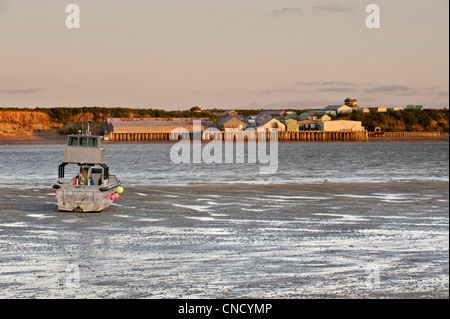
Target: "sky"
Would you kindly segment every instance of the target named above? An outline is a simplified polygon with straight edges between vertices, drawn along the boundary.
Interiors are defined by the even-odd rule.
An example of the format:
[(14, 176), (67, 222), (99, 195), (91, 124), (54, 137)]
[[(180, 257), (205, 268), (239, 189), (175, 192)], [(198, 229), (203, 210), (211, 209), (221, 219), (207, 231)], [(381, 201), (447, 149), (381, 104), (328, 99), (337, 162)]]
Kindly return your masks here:
[[(449, 0), (343, 0), (339, 1), (305, 0), (35, 0), (0, 0), (0, 107), (44, 107), (87, 106), (149, 108), (172, 110), (185, 110), (192, 107), (228, 109), (246, 109), (321, 108), (331, 104), (343, 104), (346, 97), (357, 98), (361, 106), (405, 106), (409, 104), (421, 104), (428, 108), (449, 108)], [(366, 6), (373, 3), (380, 7), (380, 29), (366, 28)], [(66, 28), (66, 6), (72, 3), (80, 7), (80, 29)]]

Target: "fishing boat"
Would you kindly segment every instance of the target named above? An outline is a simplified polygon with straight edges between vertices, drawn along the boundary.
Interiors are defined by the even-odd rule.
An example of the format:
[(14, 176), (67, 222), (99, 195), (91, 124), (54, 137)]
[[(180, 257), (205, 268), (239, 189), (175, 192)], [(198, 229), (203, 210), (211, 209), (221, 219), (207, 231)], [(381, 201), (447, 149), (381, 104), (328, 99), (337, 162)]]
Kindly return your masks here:
[[(112, 205), (115, 199), (119, 198), (119, 193), (124, 192), (120, 182), (116, 176), (110, 174), (109, 169), (105, 162), (104, 157), (103, 136), (90, 135), (89, 129), (86, 134), (82, 134), (80, 130), (77, 134), (68, 136), (64, 154), (63, 162), (59, 166), (57, 184), (53, 185), (59, 210), (64, 211), (87, 212), (99, 212)], [(65, 179), (65, 171), (67, 165), (78, 165), (79, 169), (79, 173), (70, 179)]]

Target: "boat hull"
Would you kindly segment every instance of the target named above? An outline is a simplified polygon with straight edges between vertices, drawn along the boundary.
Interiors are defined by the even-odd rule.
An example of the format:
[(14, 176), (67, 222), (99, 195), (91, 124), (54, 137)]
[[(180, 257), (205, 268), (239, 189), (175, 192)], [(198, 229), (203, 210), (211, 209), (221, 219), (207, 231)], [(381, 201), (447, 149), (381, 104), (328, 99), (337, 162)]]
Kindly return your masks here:
[(112, 205), (114, 200), (111, 200), (110, 195), (116, 192), (117, 186), (106, 190), (100, 190), (100, 187), (92, 186), (84, 186), (66, 185), (62, 184), (56, 191), (58, 209), (62, 211), (75, 212), (99, 212)]

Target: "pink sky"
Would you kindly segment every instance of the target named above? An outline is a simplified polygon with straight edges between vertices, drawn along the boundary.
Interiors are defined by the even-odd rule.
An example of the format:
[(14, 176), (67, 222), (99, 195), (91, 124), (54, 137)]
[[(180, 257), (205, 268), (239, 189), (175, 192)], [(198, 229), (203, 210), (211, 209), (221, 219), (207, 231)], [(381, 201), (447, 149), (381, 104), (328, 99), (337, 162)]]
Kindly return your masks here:
[[(106, 0), (65, 2), (56, 0), (16, 1), (0, 0), (0, 107), (113, 106), (182, 110), (197, 105), (203, 108), (308, 108), (340, 103), (347, 97), (357, 98), (363, 106), (404, 106), (408, 104), (422, 104), (430, 108), (448, 107), (449, 101), (449, 2), (445, 0), (415, 1), (409, 0), (371, 1), (350, 0), (344, 1), (252, 0), (138, 0), (130, 1)], [(65, 25), (65, 7), (70, 3), (78, 4), (81, 11), (81, 28), (69, 30)], [(379, 4), (381, 11), (381, 29), (367, 29), (365, 7), (370, 3)]]

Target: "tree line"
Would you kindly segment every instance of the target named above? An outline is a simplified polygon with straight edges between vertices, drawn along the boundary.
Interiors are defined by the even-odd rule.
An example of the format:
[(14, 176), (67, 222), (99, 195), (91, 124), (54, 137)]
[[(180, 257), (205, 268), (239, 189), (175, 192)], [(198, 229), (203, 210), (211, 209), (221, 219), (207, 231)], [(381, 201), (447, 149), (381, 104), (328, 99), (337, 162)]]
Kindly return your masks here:
[[(375, 127), (379, 127), (384, 131), (389, 132), (408, 131), (412, 132), (417, 131), (434, 131), (449, 132), (449, 109), (427, 109), (423, 110), (409, 109), (411, 110), (394, 111), (371, 113), (341, 113), (333, 117), (333, 120), (348, 120), (361, 121), (363, 126), (369, 131), (373, 131)], [(211, 109), (200, 112), (182, 111), (169, 111), (157, 109), (147, 109), (116, 107), (111, 108), (107, 107), (55, 107), (51, 108), (0, 108), (0, 110), (13, 111), (40, 111), (46, 113), (55, 122), (61, 123), (80, 122), (82, 114), (91, 114), (93, 122), (104, 122), (108, 118), (112, 117), (119, 118), (144, 118), (148, 117), (157, 118), (206, 118), (216, 121), (221, 119), (214, 114), (224, 112), (224, 109)], [(240, 109), (236, 111), (241, 115), (246, 116), (258, 114), (261, 110), (254, 109), (248, 110), (242, 110)], [(291, 110), (300, 114), (307, 110)]]
[(363, 126), (370, 131), (374, 131), (375, 127), (380, 127), (383, 131), (390, 132), (398, 132), (402, 131), (415, 132), (422, 131), (429, 132), (434, 131), (449, 132), (449, 109), (427, 109), (423, 110), (409, 109), (411, 110), (394, 111), (371, 113), (340, 113), (332, 119), (361, 121)]

